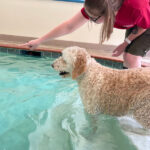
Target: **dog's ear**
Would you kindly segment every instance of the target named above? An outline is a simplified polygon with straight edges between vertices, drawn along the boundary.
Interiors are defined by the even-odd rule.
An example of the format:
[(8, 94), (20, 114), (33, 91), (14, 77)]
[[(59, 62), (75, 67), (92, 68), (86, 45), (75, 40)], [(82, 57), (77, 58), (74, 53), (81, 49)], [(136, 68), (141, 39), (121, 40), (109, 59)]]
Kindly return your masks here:
[(72, 79), (75, 79), (84, 72), (85, 72), (86, 68), (86, 61), (87, 63), (86, 53), (85, 53), (82, 51), (78, 51), (77, 56), (75, 61), (74, 66), (72, 73)]

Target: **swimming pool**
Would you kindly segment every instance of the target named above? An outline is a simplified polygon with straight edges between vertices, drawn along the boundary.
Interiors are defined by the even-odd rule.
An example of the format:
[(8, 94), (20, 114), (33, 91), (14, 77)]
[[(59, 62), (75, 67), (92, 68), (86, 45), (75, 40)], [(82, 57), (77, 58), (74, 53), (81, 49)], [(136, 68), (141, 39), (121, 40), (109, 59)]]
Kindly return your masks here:
[(94, 133), (89, 121), (86, 117), (80, 97), (78, 92), (78, 88), (76, 82), (69, 79), (63, 79), (49, 66), (55, 58), (43, 57), (36, 57), (17, 55), (0, 52), (0, 150), (128, 150), (138, 150), (129, 137), (121, 130), (118, 121), (115, 117), (113, 117), (100, 114), (98, 121), (99, 125), (95, 133)]

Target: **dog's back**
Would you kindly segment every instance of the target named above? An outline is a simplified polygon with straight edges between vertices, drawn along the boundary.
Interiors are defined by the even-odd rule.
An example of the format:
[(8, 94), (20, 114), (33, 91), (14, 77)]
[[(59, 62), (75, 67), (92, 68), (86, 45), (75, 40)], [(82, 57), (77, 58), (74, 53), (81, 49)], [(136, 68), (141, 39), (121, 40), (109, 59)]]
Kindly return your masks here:
[[(81, 95), (81, 96), (86, 107), (88, 112), (92, 113), (96, 113), (99, 111), (103, 113), (112, 115), (121, 116), (126, 114), (130, 112), (134, 113), (135, 117), (140, 123), (146, 127), (150, 128), (150, 73), (150, 69), (148, 68), (129, 69), (125, 70), (112, 69), (98, 64), (98, 63), (94, 62), (89, 65), (87, 71), (85, 75), (85, 79), (79, 87)], [(149, 118), (149, 122), (148, 119), (144, 122), (141, 115), (145, 115), (146, 114), (145, 118)], [(143, 111), (147, 111), (149, 113), (147, 113)], [(141, 111), (143, 112), (145, 113), (141, 113)]]

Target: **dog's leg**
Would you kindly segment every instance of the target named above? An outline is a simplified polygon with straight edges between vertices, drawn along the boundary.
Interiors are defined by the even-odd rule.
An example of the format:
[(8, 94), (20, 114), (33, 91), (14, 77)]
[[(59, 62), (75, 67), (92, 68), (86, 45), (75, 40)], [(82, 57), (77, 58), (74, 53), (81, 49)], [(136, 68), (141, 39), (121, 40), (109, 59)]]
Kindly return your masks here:
[(138, 108), (138, 110), (137, 108), (133, 114), (135, 119), (144, 127), (146, 128), (144, 129), (150, 129), (150, 104), (148, 103), (149, 104), (145, 104)]
[(138, 123), (135, 119), (134, 120), (132, 116), (126, 116), (122, 117), (118, 117), (119, 123), (120, 123), (120, 127), (126, 132), (128, 132), (141, 135), (150, 135), (150, 132), (149, 134), (148, 130), (146, 130), (140, 123), (139, 125), (139, 121)]
[(93, 135), (96, 134), (98, 126), (98, 116), (96, 115), (92, 115), (88, 113), (85, 111), (84, 115), (85, 113), (85, 118), (87, 122), (83, 128), (81, 129), (80, 134), (85, 138), (90, 138), (92, 134)]
[(93, 115), (86, 112), (85, 113), (86, 119), (87, 119), (91, 128), (91, 130), (92, 128), (94, 133), (95, 133), (97, 129), (98, 123), (98, 115)]

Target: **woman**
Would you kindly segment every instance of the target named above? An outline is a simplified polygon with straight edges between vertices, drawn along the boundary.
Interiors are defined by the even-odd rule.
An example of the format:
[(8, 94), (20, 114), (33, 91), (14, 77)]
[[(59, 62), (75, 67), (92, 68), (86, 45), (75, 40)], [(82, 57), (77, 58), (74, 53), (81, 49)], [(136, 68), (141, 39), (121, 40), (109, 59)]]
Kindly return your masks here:
[(103, 26), (101, 32), (100, 38), (101, 43), (109, 39), (114, 27), (116, 28), (123, 29), (127, 29), (126, 37), (124, 41), (113, 51), (113, 56), (118, 56), (124, 52), (123, 56), (124, 60), (124, 68), (130, 68), (141, 67), (141, 65), (142, 57), (147, 53), (150, 48), (150, 4), (149, 0), (85, 0), (84, 7), (74, 16), (70, 19), (61, 24), (55, 28), (45, 35), (35, 40), (30, 41), (24, 45), (28, 46), (31, 49), (35, 49), (38, 45), (48, 40), (52, 40), (53, 39), (70, 33), (76, 30), (84, 24), (89, 20), (94, 22), (98, 24), (103, 22)]

